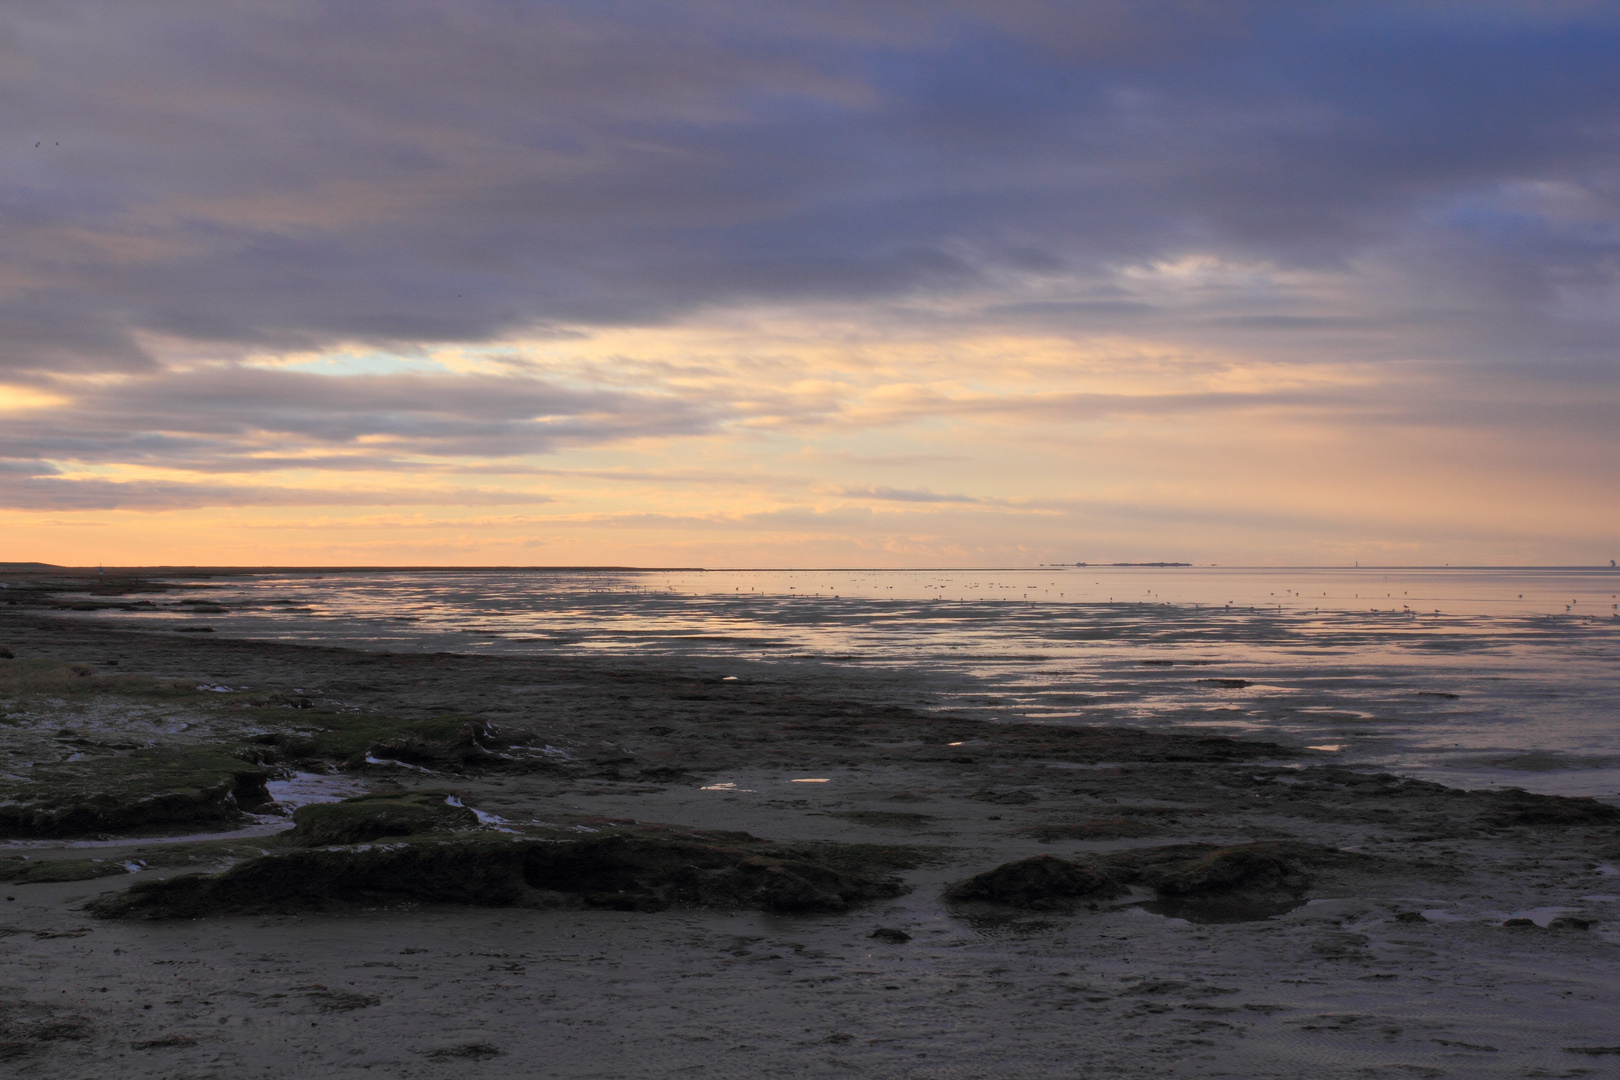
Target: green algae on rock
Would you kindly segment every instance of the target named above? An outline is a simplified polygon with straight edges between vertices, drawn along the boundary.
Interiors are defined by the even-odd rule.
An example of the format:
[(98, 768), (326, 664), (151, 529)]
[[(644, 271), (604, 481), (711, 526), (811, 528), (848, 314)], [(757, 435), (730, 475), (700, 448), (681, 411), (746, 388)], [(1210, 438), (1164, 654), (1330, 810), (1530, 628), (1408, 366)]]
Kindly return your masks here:
[(19, 857), (0, 859), (0, 882), (19, 885), (69, 882), (91, 880), (102, 877), (128, 874), (131, 869), (120, 860), (97, 858), (50, 860), (25, 860)]
[(63, 700), (72, 703), (115, 695), (127, 701), (173, 703), (215, 702), (214, 694), (199, 691), (194, 680), (163, 679), (97, 668), (86, 662), (26, 657), (0, 667), (0, 697), (24, 703), (45, 698)]
[[(458, 772), (473, 768), (537, 771), (551, 767), (543, 758), (513, 756), (509, 751), (534, 739), (528, 731), (504, 731), (489, 722), (451, 714), (409, 721), (382, 714), (318, 710), (300, 711), (297, 729), (272, 731), (253, 736), (253, 756), (267, 764), (291, 764), (321, 768), (330, 765), (359, 770), (368, 766), (399, 765)], [(284, 710), (259, 709), (257, 714), (270, 724), (286, 723)]]
[(863, 901), (897, 896), (906, 888), (896, 877), (877, 868), (886, 860), (889, 870), (906, 864), (906, 854), (873, 847), (838, 858), (838, 845), (783, 846), (745, 835), (645, 829), (570, 839), (483, 833), (418, 838), (395, 843), (300, 850), (250, 859), (218, 875), (191, 875), (139, 883), (86, 906), (97, 917), (119, 919), (193, 918), (205, 915), (310, 909), (343, 902), (420, 901), (488, 906), (586, 907), (655, 912), (675, 905), (759, 909), (782, 912), (839, 912)]
[(362, 795), (334, 803), (311, 804), (298, 808), (293, 815), (295, 825), (290, 837), (297, 843), (313, 846), (361, 843), (390, 837), (415, 835), (441, 830), (476, 828), (479, 821), (474, 811), (451, 800), (455, 797), (446, 791), (418, 791), (406, 793), (383, 793)]
[(128, 833), (136, 831), (235, 823), (244, 812), (271, 804), (266, 784), (274, 771), (210, 747), (160, 746), (133, 750), (129, 753), (53, 763), (39, 763), (12, 773), (0, 789), (0, 836), (46, 838)]
[(453, 842), (424, 842), (301, 850), (249, 859), (220, 874), (194, 874), (136, 883), (123, 892), (100, 897), (86, 907), (98, 917), (151, 919), (194, 918), (212, 914), (317, 908), (333, 901), (396, 898), (492, 906), (513, 905), (524, 897), (523, 846), (505, 840), (480, 838)]
[(156, 869), (212, 865), (216, 866), (236, 860), (258, 857), (288, 847), (285, 833), (275, 837), (258, 837), (248, 841), (229, 841), (215, 840), (172, 843), (155, 836), (150, 842), (118, 846), (118, 856), (74, 858), (33, 858), (16, 854), (0, 858), (0, 883), (11, 885), (30, 885), (86, 881)]

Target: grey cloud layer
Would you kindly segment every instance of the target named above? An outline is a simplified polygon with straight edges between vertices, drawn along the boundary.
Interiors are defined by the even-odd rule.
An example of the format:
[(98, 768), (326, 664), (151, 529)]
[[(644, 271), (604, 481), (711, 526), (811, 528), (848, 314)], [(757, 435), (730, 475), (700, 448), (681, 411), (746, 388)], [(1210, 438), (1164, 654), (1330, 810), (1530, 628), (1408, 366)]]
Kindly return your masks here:
[(56, 472), (50, 461), (158, 466), (201, 472), (249, 473), (276, 470), (420, 470), (423, 459), (516, 457), (633, 438), (693, 434), (707, 430), (726, 415), (726, 407), (651, 393), (571, 390), (528, 378), (463, 375), (330, 376), (223, 366), (186, 373), (133, 378), (79, 389), (70, 405), (10, 416), (0, 428), (0, 464), (41, 477)]
[[(482, 340), (549, 325), (655, 322), (716, 304), (994, 292), (1002, 279), (1061, 274), (1091, 283), (1088, 302), (1046, 309), (1041, 318), (1096, 332), (1163, 312), (1151, 299), (1108, 292), (1114, 269), (1191, 252), (1349, 275), (1331, 304), (1278, 289), (1190, 312), (1189, 334), (1229, 315), (1251, 336), (1433, 309), (1484, 359), (1505, 365), (1584, 365), (1585, 378), (1611, 379), (1620, 292), (1620, 11), (1611, 3), (1152, 2), (732, 3), (244, 2), (34, 2), (0, 11), (0, 371), (141, 371), (143, 333), (229, 349)], [(479, 439), (453, 422), (417, 418), (448, 442)], [(238, 424), (231, 400), (212, 398), (209, 413)], [(310, 415), (307, 435), (323, 439), (331, 414)], [(486, 405), (499, 428), (505, 404), (498, 393)]]
[(538, 504), (552, 501), (548, 496), (521, 492), (451, 488), (423, 488), (419, 486), (392, 488), (347, 487), (340, 491), (314, 489), (139, 480), (56, 479), (48, 475), (21, 475), (28, 470), (0, 470), (0, 509), (29, 511), (140, 510), (166, 511), (210, 507), (449, 507)]

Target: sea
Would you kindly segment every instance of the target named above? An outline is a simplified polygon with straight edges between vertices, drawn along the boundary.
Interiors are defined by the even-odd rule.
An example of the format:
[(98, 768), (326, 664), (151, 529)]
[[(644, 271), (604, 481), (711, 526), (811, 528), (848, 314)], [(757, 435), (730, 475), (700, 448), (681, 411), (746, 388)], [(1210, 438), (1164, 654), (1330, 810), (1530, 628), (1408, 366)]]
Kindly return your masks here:
[(1270, 739), (1319, 749), (1329, 760), (1467, 787), (1515, 787), (1555, 794), (1620, 798), (1620, 571), (1612, 568), (1246, 568), (1169, 565), (1071, 565), (1028, 568), (927, 570), (732, 570), (546, 569), (273, 571), (249, 575), (174, 577), (191, 588), (147, 610), (96, 614), (162, 630), (211, 628), (218, 636), (402, 651), (675, 659), (741, 678), (790, 678), (800, 673), (847, 678), (899, 705), (995, 722), (1133, 726)]

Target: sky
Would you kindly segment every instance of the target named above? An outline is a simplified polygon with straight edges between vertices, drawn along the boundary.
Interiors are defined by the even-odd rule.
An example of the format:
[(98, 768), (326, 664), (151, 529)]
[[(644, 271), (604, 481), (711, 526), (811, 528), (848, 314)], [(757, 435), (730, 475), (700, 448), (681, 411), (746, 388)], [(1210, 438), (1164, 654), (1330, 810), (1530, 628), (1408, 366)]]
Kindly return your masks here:
[(1620, 3), (1576, 0), (1068, 0), (661, 0), (649, 2), (210, 0), (17, 1), (0, 7), (0, 560), (74, 564), (340, 565), (985, 566), (1163, 560), (1226, 564), (1608, 564), (1620, 542)]

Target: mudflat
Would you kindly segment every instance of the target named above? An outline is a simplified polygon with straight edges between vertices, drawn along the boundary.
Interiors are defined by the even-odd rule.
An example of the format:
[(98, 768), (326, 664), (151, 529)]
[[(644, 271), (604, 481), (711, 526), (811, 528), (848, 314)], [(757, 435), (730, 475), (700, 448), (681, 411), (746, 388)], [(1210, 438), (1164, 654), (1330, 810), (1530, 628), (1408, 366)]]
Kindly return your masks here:
[(0, 1059), (15, 1076), (754, 1076), (987, 1077), (1162, 1076), (1554, 1076), (1599, 1074), (1619, 1063), (1620, 811), (1604, 802), (1507, 791), (1473, 792), (1337, 766), (1329, 752), (1210, 734), (987, 723), (895, 707), (875, 681), (839, 670), (589, 656), (517, 658), (363, 652), (114, 627), (14, 606), (0, 610), (0, 897)]

